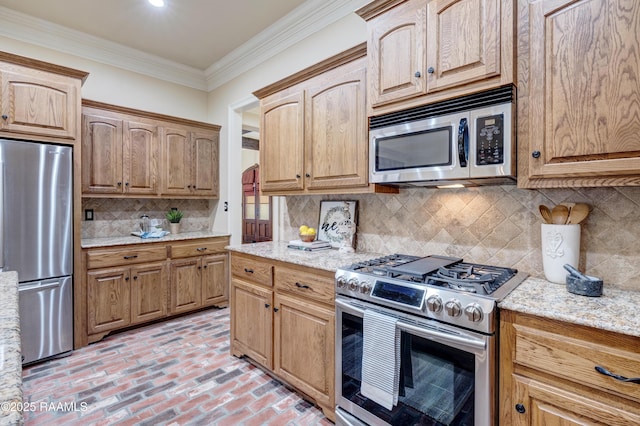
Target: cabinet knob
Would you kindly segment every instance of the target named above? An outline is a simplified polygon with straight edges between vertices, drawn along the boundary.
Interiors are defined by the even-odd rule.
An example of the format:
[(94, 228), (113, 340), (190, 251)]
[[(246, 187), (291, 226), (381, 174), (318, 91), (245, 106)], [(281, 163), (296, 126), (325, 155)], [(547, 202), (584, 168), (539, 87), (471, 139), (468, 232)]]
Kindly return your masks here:
[(540, 151), (536, 151), (538, 150), (534, 151), (533, 151), (531, 155), (532, 155), (532, 157), (537, 159), (537, 157), (538, 159), (541, 155)]
[(420, 71), (416, 71), (414, 75), (415, 75), (416, 78), (420, 78), (421, 77), (421, 73)]
[(266, 304), (265, 302), (265, 308), (269, 308), (270, 306), (270, 304)]
[(207, 269), (207, 265), (204, 265), (203, 268), (206, 269)]
[(274, 312), (278, 312), (279, 310), (279, 308), (274, 308), (273, 310)]
[(432, 67), (429, 67), (427, 71), (429, 74), (433, 74), (435, 71), (436, 70)]
[(7, 120), (8, 119), (8, 115), (4, 114), (3, 113), (2, 118), (3, 120)]
[(120, 187), (122, 186), (122, 182), (117, 182), (117, 186)]
[(521, 414), (525, 413), (526, 411), (525, 406), (522, 404), (516, 404), (515, 407), (516, 411)]
[(139, 278), (136, 276), (134, 276), (133, 279), (136, 280)]
[(300, 174), (296, 174), (296, 178), (298, 179), (302, 176)]
[(311, 177), (310, 173), (306, 173), (305, 175), (308, 179), (309, 178)]
[(129, 281), (129, 277), (127, 275), (125, 278), (125, 281)]
[(128, 187), (129, 187), (129, 182), (125, 182), (125, 186)]

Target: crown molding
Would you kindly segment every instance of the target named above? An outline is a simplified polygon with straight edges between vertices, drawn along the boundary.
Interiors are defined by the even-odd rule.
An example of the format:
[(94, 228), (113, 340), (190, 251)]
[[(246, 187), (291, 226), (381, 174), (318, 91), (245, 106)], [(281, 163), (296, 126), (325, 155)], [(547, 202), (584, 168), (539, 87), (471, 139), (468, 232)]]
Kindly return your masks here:
[(246, 43), (237, 48), (207, 69), (205, 72), (207, 80), (207, 89), (210, 91), (230, 81), (239, 75), (250, 70), (318, 31), (352, 13), (372, 0), (308, 0), (290, 13), (276, 22)]
[(316, 32), (344, 17), (370, 2), (372, 0), (308, 0), (297, 8), (208, 68), (204, 71), (137, 50), (132, 48), (62, 26), (0, 6), (0, 35), (20, 41), (91, 60), (203, 91), (211, 91), (278, 54)]
[(131, 71), (201, 90), (206, 90), (206, 82), (204, 72), (200, 70), (171, 61), (97, 37), (37, 18), (0, 6), (0, 35), (28, 43)]

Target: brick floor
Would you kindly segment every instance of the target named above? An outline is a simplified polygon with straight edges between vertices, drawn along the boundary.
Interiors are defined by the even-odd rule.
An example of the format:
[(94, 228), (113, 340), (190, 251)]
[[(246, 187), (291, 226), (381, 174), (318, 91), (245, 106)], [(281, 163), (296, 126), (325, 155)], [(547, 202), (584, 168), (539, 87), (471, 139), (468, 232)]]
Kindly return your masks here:
[(29, 410), (24, 413), (25, 425), (118, 425), (166, 425), (170, 426), (191, 425), (251, 426), (256, 425), (332, 425), (318, 408), (305, 401), (296, 393), (246, 361), (229, 355), (229, 312), (227, 308), (208, 310), (106, 337), (101, 341), (74, 352), (68, 357), (51, 360), (23, 368), (23, 398)]

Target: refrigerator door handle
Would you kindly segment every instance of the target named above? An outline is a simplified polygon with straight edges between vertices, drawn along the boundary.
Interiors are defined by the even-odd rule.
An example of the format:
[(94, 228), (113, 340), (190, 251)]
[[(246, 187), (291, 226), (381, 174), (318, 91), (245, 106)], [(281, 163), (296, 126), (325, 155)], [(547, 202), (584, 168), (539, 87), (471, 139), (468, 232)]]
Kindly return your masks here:
[(61, 281), (56, 279), (57, 280), (46, 282), (48, 281), (44, 281), (37, 284), (27, 285), (19, 285), (19, 292), (24, 292), (33, 290), (38, 291), (46, 290), (54, 288), (61, 287), (62, 283)]
[(0, 162), (0, 271), (2, 271), (4, 267), (4, 207), (5, 203), (4, 194), (4, 162)]

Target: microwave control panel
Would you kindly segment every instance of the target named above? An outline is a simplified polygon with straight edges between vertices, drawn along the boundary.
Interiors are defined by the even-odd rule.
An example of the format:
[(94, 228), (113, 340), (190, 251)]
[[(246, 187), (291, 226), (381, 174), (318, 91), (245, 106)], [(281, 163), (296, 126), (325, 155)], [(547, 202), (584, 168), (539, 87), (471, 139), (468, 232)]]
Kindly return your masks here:
[(494, 115), (476, 118), (476, 165), (480, 166), (485, 165), (492, 165), (504, 163), (504, 118), (503, 114)]

